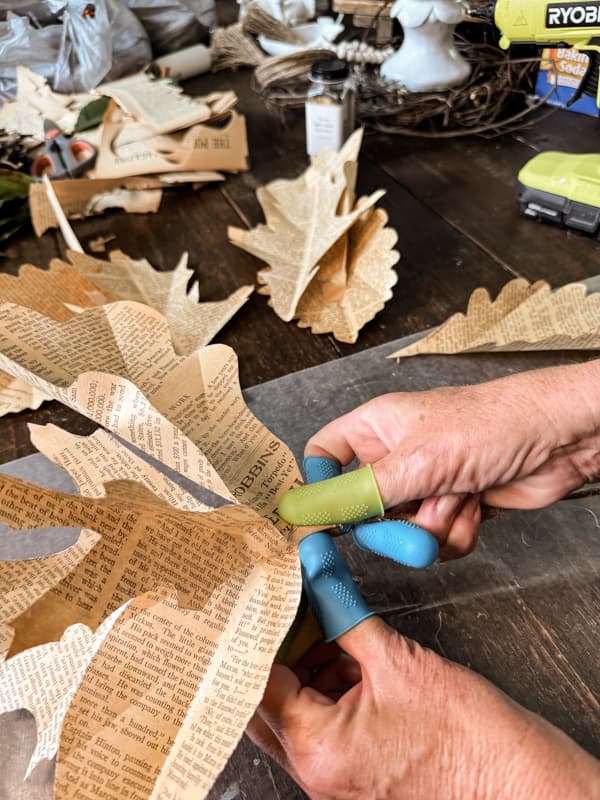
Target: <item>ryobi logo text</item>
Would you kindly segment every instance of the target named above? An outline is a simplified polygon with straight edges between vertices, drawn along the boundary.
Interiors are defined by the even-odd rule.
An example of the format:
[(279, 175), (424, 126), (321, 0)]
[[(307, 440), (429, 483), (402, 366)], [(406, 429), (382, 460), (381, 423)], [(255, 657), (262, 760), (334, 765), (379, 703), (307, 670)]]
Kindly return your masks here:
[(547, 5), (546, 12), (546, 28), (550, 29), (584, 27), (595, 27), (600, 25), (600, 2), (588, 3), (552, 3)]

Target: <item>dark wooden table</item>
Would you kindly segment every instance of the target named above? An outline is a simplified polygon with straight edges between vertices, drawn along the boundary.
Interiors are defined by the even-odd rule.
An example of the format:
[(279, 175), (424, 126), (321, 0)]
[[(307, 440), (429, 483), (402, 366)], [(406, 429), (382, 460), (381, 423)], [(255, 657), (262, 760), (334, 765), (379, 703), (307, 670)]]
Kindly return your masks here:
[[(342, 345), (329, 336), (316, 336), (278, 318), (267, 305), (267, 299), (255, 293), (216, 339), (232, 346), (239, 354), (242, 386), (250, 387), (292, 372), (328, 362), (441, 323), (452, 313), (464, 309), (471, 291), (480, 284), (495, 292), (511, 278), (546, 279), (556, 286), (600, 273), (600, 241), (528, 220), (519, 215), (514, 198), (517, 170), (538, 151), (550, 149), (586, 152), (598, 150), (600, 121), (574, 113), (560, 111), (521, 132), (492, 139), (469, 138), (435, 141), (367, 134), (360, 161), (359, 190), (365, 193), (381, 187), (388, 192), (381, 202), (399, 236), (399, 281), (386, 308), (363, 330), (356, 345)], [(307, 166), (302, 116), (290, 116), (286, 128), (265, 110), (261, 100), (250, 88), (250, 71), (203, 76), (187, 83), (188, 90), (201, 94), (214, 89), (235, 88), (247, 119), (251, 160), (250, 171), (197, 191), (179, 189), (166, 191), (159, 212), (149, 217), (116, 212), (74, 223), (74, 230), (85, 248), (98, 234), (115, 233), (114, 244), (135, 258), (146, 257), (159, 269), (172, 269), (183, 249), (189, 251), (203, 300), (220, 299), (243, 283), (253, 283), (259, 262), (227, 242), (227, 225), (251, 226), (262, 220), (254, 189), (275, 177), (294, 177)], [(300, 797), (279, 770), (245, 742), (237, 760), (249, 770), (239, 787), (233, 776), (244, 772), (228, 772), (215, 788), (214, 799)], [(37, 411), (7, 416), (0, 420), (0, 464), (33, 452), (26, 423), (54, 422), (76, 433), (91, 433), (94, 424), (56, 403), (46, 403)], [(52, 231), (39, 240), (27, 232), (12, 241), (0, 263), (0, 270), (14, 273), (23, 262), (45, 267), (53, 257), (65, 254), (60, 234)], [(519, 358), (519, 368), (531, 368), (561, 360), (561, 355), (528, 354)], [(449, 651), (452, 657), (476, 665), (475, 648), (466, 644), (462, 651)], [(425, 643), (443, 652), (436, 632), (437, 618), (435, 610)], [(598, 738), (583, 737), (585, 744), (600, 754)], [(454, 370), (455, 381), (464, 383), (466, 374)], [(572, 704), (573, 714), (579, 713), (580, 695)], [(570, 703), (567, 693), (563, 711), (568, 716)], [(565, 685), (574, 678), (565, 675)]]

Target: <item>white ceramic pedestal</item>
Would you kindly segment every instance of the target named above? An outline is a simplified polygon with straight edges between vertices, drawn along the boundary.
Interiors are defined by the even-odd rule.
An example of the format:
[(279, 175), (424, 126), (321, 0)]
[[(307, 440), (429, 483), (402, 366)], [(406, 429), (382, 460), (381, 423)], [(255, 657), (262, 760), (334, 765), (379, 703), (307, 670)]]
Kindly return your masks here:
[(381, 65), (381, 75), (388, 80), (400, 82), (411, 92), (425, 92), (443, 90), (460, 84), (469, 76), (471, 69), (456, 47), (453, 36), (455, 25), (462, 20), (465, 14), (465, 7), (460, 0), (399, 0), (392, 9), (392, 15), (398, 18), (403, 28), (404, 40), (399, 50)]

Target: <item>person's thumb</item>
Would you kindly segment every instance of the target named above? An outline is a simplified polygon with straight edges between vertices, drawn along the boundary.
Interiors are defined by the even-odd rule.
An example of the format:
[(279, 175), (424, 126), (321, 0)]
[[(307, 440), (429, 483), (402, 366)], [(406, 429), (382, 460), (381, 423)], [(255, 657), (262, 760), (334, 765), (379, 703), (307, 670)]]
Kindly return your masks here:
[(345, 652), (356, 660), (361, 667), (363, 677), (370, 672), (376, 664), (385, 664), (388, 660), (390, 647), (393, 647), (400, 635), (379, 617), (371, 616), (338, 638), (337, 643)]

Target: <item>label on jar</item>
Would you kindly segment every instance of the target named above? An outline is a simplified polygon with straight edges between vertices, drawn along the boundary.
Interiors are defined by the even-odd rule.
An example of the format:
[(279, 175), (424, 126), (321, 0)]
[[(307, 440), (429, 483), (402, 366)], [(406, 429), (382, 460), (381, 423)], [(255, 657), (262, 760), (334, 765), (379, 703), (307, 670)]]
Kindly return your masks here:
[(344, 142), (344, 110), (342, 105), (334, 103), (307, 102), (305, 111), (306, 117), (306, 129), (307, 151), (308, 155), (316, 155), (324, 149), (328, 148), (338, 151)]

